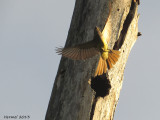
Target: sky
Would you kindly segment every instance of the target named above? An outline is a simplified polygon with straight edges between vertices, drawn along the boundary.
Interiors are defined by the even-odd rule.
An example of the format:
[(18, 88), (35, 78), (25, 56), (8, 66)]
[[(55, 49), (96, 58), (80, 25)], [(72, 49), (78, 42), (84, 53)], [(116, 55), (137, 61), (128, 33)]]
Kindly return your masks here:
[[(58, 56), (55, 52), (55, 47), (64, 46), (67, 37), (75, 2), (75, 0), (64, 1), (60, 0), (0, 0), (0, 120), (5, 120), (7, 116), (25, 116), (29, 117), (29, 120), (44, 120), (53, 85), (61, 56)], [(119, 102), (115, 113), (114, 120), (155, 120), (159, 119), (160, 95), (159, 96), (160, 86), (159, 88), (160, 80), (159, 76), (160, 58), (160, 53), (159, 46), (160, 42), (159, 37), (160, 15), (159, 17), (160, 6), (159, 8), (160, 1), (156, 0), (153, 1), (149, 0), (141, 1), (138, 12), (140, 13), (139, 26), (139, 30), (142, 34), (142, 36), (138, 38), (130, 53), (124, 73), (124, 80), (122, 90), (121, 90)]]

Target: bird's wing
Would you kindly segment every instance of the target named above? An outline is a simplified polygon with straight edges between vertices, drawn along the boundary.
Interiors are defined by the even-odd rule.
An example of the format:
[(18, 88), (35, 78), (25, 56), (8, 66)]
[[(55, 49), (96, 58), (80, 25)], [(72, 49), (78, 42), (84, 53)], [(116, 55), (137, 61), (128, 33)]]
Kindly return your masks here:
[(57, 53), (65, 57), (66, 57), (76, 60), (84, 60), (92, 57), (100, 53), (100, 50), (98, 48), (98, 42), (95, 40), (91, 40), (93, 41), (90, 41), (86, 43), (74, 46), (74, 47), (58, 48), (57, 47), (57, 51), (56, 49)]
[(111, 69), (116, 62), (117, 62), (120, 55), (120, 51), (116, 50), (110, 50), (108, 54), (107, 64), (109, 69)]

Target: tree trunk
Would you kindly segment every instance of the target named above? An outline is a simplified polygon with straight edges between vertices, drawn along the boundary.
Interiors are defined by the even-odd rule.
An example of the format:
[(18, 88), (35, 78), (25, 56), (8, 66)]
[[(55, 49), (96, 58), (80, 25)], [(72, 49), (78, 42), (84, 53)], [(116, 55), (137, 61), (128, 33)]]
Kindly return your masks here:
[[(95, 26), (100, 27), (104, 32), (107, 28), (106, 26), (109, 22), (111, 33), (111, 39), (109, 43), (109, 48), (113, 48), (121, 51), (120, 57), (118, 61), (113, 68), (108, 71), (107, 75), (102, 75), (98, 77), (93, 78), (99, 59), (99, 55), (85, 61), (76, 61), (66, 58), (62, 58), (59, 67), (55, 81), (48, 108), (46, 115), (46, 120), (113, 120), (114, 113), (116, 106), (118, 102), (120, 92), (122, 85), (123, 79), (123, 75), (128, 56), (132, 47), (137, 39), (138, 29), (138, 25), (137, 4), (131, 0), (76, 0), (75, 7), (67, 40), (66, 46), (72, 46), (76, 44), (84, 43), (93, 39), (94, 35), (94, 30)], [(106, 23), (108, 16), (110, 7), (111, 7), (111, 11), (108, 22)]]

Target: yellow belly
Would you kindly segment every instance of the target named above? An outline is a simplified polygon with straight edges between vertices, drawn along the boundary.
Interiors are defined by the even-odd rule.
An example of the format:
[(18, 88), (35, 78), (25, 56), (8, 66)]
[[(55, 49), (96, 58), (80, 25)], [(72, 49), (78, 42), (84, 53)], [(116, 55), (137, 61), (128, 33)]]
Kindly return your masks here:
[(108, 51), (104, 52), (102, 52), (102, 54), (101, 57), (102, 55), (103, 60), (107, 60), (108, 58)]

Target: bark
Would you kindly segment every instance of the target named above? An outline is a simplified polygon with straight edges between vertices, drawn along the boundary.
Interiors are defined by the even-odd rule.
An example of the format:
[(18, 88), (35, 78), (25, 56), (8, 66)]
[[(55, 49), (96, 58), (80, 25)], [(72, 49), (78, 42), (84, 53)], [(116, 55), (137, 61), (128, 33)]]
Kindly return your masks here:
[(62, 57), (57, 74), (54, 84), (48, 108), (46, 115), (46, 120), (113, 120), (115, 109), (118, 102), (120, 91), (122, 87), (123, 79), (123, 75), (126, 63), (131, 49), (135, 42), (137, 38), (138, 30), (138, 26), (137, 3), (135, 3), (131, 0), (76, 0), (75, 7), (66, 43), (66, 46), (72, 46), (76, 44), (84, 43), (93, 39), (94, 35), (94, 30), (95, 26), (99, 26), (102, 30), (108, 29), (105, 27), (109, 12), (109, 8), (111, 5), (111, 12), (108, 23), (110, 23), (112, 32), (111, 39), (109, 45), (110, 48), (112, 48), (122, 51), (119, 59), (112, 69), (109, 70), (107, 75), (103, 75), (95, 78), (93, 77), (99, 60), (99, 55), (85, 61), (76, 61), (65, 58)]

